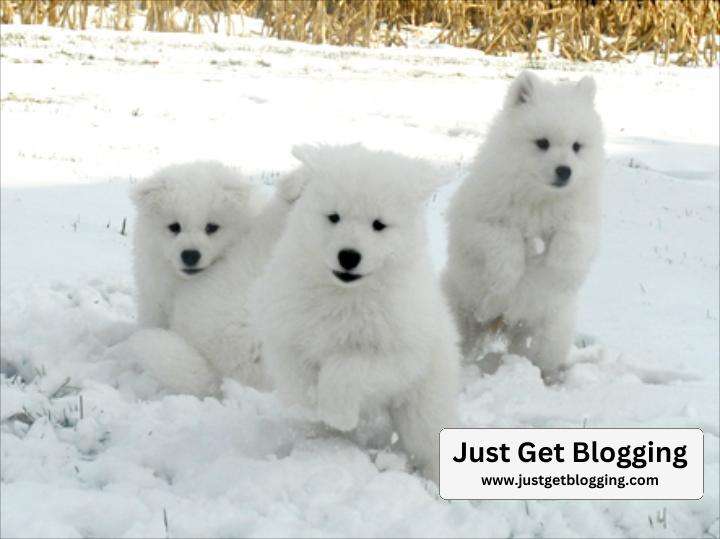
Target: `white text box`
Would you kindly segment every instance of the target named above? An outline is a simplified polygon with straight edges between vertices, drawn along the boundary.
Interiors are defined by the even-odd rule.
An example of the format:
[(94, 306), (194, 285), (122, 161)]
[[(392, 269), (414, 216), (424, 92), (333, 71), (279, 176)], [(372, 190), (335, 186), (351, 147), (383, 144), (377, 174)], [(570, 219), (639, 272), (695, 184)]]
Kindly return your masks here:
[(551, 429), (459, 429), (443, 429), (440, 434), (440, 496), (446, 499), (700, 499), (703, 494), (703, 432), (699, 429), (674, 428), (660, 429), (629, 428), (607, 429), (603, 428)]

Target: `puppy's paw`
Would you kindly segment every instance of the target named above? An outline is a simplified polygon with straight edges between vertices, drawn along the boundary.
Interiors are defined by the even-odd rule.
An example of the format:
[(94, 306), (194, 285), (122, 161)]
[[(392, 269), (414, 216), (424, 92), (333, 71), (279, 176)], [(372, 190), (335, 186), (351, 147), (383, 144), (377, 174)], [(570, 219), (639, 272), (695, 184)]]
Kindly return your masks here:
[(543, 368), (541, 372), (542, 378), (546, 386), (550, 386), (559, 385), (564, 383), (566, 377), (567, 371), (567, 367), (564, 365), (551, 368)]
[(334, 406), (327, 404), (323, 405), (322, 402), (319, 407), (319, 417), (322, 422), (335, 429), (345, 432), (353, 430), (357, 427), (359, 419), (359, 407), (347, 402), (342, 403), (338, 403)]

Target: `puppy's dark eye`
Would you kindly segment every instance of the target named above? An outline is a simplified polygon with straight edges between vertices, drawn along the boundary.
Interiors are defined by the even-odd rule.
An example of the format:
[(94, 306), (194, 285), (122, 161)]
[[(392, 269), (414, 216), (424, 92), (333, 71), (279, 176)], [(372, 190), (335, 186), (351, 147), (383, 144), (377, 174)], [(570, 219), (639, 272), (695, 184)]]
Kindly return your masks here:
[(384, 224), (381, 220), (375, 219), (372, 224), (373, 230), (380, 232), (381, 231), (386, 228), (386, 226), (388, 225)]
[(550, 143), (547, 138), (536, 139), (535, 142), (536, 146), (540, 149), (544, 151), (545, 151), (550, 147)]
[(169, 225), (168, 224), (168, 229), (174, 234), (179, 234), (181, 230), (181, 226), (179, 223), (175, 222)]
[(218, 224), (214, 223), (207, 223), (205, 229), (206, 234), (210, 235), (213, 234), (218, 231), (220, 227)]
[(578, 153), (582, 147), (582, 146), (579, 142), (575, 142), (572, 147), (573, 151), (576, 153)]
[(333, 213), (328, 215), (327, 214), (327, 218), (332, 224), (336, 224), (340, 221), (340, 217), (339, 214), (335, 213)]

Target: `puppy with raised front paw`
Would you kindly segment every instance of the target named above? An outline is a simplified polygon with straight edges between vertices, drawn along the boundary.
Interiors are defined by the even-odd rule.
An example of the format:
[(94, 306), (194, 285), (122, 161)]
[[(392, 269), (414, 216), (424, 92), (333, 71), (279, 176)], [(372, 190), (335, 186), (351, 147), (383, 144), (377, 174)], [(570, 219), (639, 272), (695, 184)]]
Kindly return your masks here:
[[(142, 328), (161, 328), (173, 333), (204, 359), (217, 387), (224, 376), (259, 389), (268, 389), (271, 384), (263, 365), (259, 340), (251, 329), (247, 304), (248, 289), (261, 273), (282, 230), (290, 207), (299, 194), (300, 185), (293, 172), (281, 180), (274, 196), (265, 197), (236, 170), (212, 160), (167, 166), (137, 185), (132, 196), (138, 211), (134, 233), (135, 268), (139, 323)], [(156, 349), (153, 356), (147, 358), (147, 369), (155, 372), (155, 376), (181, 391), (187, 384), (173, 384), (171, 380), (185, 376), (178, 371), (189, 368), (182, 359), (191, 357), (190, 353), (160, 360)]]
[(365, 411), (386, 407), (402, 445), (418, 467), (430, 478), (437, 480), (439, 430), (456, 422), (458, 357), (456, 333), (428, 257), (423, 205), (438, 184), (427, 163), (388, 152), (373, 152), (359, 145), (294, 148), (294, 154), (301, 162), (306, 185), (288, 218), (287, 226), (263, 277), (257, 282), (251, 302), (269, 371), (283, 399), (313, 409), (324, 424), (341, 431), (353, 431)]
[(510, 353), (526, 356), (540, 368), (546, 380), (554, 380), (565, 364), (572, 344), (578, 291), (588, 272), (597, 247), (601, 220), (600, 191), (604, 158), (602, 125), (594, 106), (595, 82), (587, 76), (578, 82), (549, 83), (528, 72), (524, 72), (511, 84), (503, 108), (495, 119), (468, 176), (456, 192), (448, 210), (449, 232), (448, 260), (443, 283), (461, 333), (463, 353), (468, 357), (477, 351), (476, 345), (500, 319), (508, 340)]

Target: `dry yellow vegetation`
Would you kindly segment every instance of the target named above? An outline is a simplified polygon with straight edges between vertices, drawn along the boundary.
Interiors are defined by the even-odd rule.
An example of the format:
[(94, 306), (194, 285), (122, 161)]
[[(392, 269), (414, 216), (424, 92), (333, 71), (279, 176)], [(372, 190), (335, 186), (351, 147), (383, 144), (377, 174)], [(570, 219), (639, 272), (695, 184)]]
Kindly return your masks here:
[(716, 65), (720, 54), (720, 2), (715, 0), (435, 0), (29, 0), (0, 0), (0, 20), (5, 24), (18, 18), (24, 24), (47, 24), (75, 29), (109, 26), (119, 30), (131, 30), (133, 14), (145, 14), (145, 29), (151, 31), (218, 31), (221, 19), (225, 18), (228, 33), (233, 33), (233, 16), (240, 15), (262, 18), (268, 35), (282, 39), (338, 45), (374, 46), (405, 45), (401, 29), (431, 24), (439, 28), (436, 41), (462, 47), (476, 48), (488, 54), (526, 53), (533, 59), (544, 49), (573, 61), (618, 61), (638, 52), (653, 52), (656, 63), (686, 65)]

